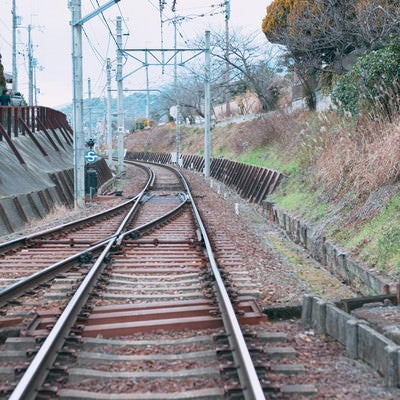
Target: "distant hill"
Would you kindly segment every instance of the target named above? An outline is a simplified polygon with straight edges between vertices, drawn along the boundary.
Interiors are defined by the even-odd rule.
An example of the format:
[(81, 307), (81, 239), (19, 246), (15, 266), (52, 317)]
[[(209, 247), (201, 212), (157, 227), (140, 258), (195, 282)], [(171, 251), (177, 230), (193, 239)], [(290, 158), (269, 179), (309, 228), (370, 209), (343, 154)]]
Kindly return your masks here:
[[(139, 92), (124, 96), (123, 105), (125, 115), (126, 129), (131, 131), (131, 125), (134, 126), (134, 121), (146, 117), (146, 93)], [(107, 108), (107, 102), (106, 98), (98, 98), (86, 99), (83, 100), (83, 123), (85, 127), (89, 126), (90, 118), (92, 122), (92, 126), (96, 126), (97, 122), (104, 122)], [(150, 94), (150, 103), (149, 108), (151, 111), (151, 116), (159, 112), (159, 95)], [(113, 122), (117, 122), (118, 103), (117, 98), (113, 97), (111, 106)], [(72, 118), (72, 104), (70, 104), (60, 108), (60, 111), (66, 114), (70, 121)]]

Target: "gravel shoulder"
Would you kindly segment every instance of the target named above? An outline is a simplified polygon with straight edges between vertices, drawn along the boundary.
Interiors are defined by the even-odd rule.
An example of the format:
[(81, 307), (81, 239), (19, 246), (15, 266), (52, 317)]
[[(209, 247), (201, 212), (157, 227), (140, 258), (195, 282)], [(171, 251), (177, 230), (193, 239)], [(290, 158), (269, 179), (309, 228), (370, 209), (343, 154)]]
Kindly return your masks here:
[[(262, 306), (300, 304), (304, 294), (316, 295), (326, 300), (337, 300), (357, 296), (354, 292), (312, 259), (298, 246), (288, 239), (282, 231), (271, 224), (261, 211), (244, 201), (233, 192), (219, 183), (211, 180), (207, 181), (199, 174), (182, 171), (189, 180), (195, 201), (201, 212), (208, 206), (219, 217), (210, 219), (211, 231), (223, 228), (228, 233), (250, 274), (258, 282), (262, 282)], [(307, 371), (306, 376), (301, 377), (298, 383), (304, 384), (311, 383), (317, 386), (319, 394), (305, 397), (309, 399), (342, 399), (355, 400), (396, 399), (400, 398), (400, 389), (386, 388), (382, 377), (365, 363), (347, 357), (344, 346), (328, 337), (316, 335), (314, 331), (303, 327), (299, 319), (270, 321), (269, 330), (288, 333), (288, 341), (296, 350), (298, 362), (304, 365)], [(207, 220), (207, 213), (202, 212), (203, 219)], [(220, 221), (217, 225), (211, 226), (214, 220)]]

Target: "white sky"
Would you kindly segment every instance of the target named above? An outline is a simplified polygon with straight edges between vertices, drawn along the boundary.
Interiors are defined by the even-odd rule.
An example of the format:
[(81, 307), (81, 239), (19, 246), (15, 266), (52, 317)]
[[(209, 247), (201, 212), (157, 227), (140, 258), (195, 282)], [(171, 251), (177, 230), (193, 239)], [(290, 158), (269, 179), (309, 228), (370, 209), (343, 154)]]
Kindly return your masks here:
[[(28, 34), (27, 26), (32, 25), (31, 37), (33, 46), (33, 56), (37, 60), (36, 77), (36, 85), (40, 91), (37, 98), (40, 105), (54, 108), (72, 102), (72, 59), (71, 54), (72, 36), (70, 24), (71, 12), (68, 6), (68, 0), (16, 0), (17, 15), (22, 17), (21, 28), (17, 30), (17, 43), (18, 89), (28, 100), (28, 56), (27, 52)], [(112, 33), (116, 33), (115, 21), (118, 15), (123, 15), (123, 48), (161, 48), (159, 0), (121, 0), (103, 13)], [(105, 60), (108, 56), (115, 66), (116, 46), (101, 15), (84, 24), (83, 37), (83, 67), (84, 97), (88, 96), (88, 77), (91, 81), (91, 98), (105, 96), (106, 78)], [(176, 0), (176, 15), (185, 17), (178, 29), (178, 48), (188, 47), (187, 43), (192, 39), (204, 35), (205, 30), (220, 31), (225, 28), (224, 0)], [(230, 30), (240, 28), (250, 32), (261, 31), (261, 22), (266, 12), (266, 7), (273, 0), (230, 0), (231, 9)], [(5, 72), (12, 73), (12, 0), (1, 0), (0, 27), (0, 51)], [(160, 67), (150, 67), (149, 72), (150, 88), (155, 88), (171, 79), (173, 72), (168, 70), (162, 75)], [(137, 89), (144, 89), (144, 69), (124, 80), (124, 88)], [(108, 0), (81, 0), (83, 18)], [(163, 25), (164, 48), (173, 48), (173, 24), (166, 21)], [(167, 0), (163, 16), (164, 20), (174, 17), (171, 9), (173, 0)], [(139, 64), (134, 65), (132, 60), (128, 60), (123, 69), (123, 76), (135, 70)], [(208, 13), (216, 14), (212, 16), (197, 17)], [(111, 84), (116, 88), (115, 78)]]

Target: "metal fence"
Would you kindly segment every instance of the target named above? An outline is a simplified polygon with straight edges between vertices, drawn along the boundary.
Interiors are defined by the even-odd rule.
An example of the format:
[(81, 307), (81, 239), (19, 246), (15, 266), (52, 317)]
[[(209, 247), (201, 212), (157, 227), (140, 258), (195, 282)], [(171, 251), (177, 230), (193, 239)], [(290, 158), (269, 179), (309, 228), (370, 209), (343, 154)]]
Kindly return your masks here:
[[(284, 177), (282, 173), (271, 169), (249, 165), (222, 158), (211, 158), (210, 176), (237, 192), (242, 198), (252, 203), (262, 205), (268, 195), (272, 193)], [(172, 163), (172, 154), (170, 153), (127, 152), (126, 158), (130, 160), (146, 161), (164, 164)], [(203, 172), (205, 161), (203, 156), (195, 155), (181, 155), (181, 163), (183, 168), (199, 172)]]
[(12, 106), (0, 106), (0, 142), (5, 140), (21, 164), (25, 164), (23, 157), (18, 151), (13, 142), (14, 139), (26, 135), (30, 136), (36, 146), (43, 155), (47, 155), (47, 152), (34, 135), (39, 131), (44, 133), (56, 152), (64, 145), (60, 139), (59, 134), (63, 136), (66, 143), (73, 144), (73, 138), (72, 129), (68, 122), (65, 114), (59, 111), (50, 108), (37, 106), (18, 107)]

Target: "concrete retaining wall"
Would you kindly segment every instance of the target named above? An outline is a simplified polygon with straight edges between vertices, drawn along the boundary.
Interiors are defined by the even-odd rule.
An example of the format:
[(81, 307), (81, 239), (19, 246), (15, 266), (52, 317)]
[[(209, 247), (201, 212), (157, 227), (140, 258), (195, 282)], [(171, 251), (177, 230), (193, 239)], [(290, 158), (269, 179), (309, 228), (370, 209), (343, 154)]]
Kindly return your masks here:
[(400, 346), (370, 327), (365, 321), (355, 318), (351, 315), (344, 312), (333, 304), (324, 301), (317, 297), (305, 295), (303, 300), (302, 317), (302, 321), (305, 327), (312, 328), (318, 333), (328, 335), (343, 344), (346, 348), (347, 355), (354, 359), (359, 359), (365, 362), (374, 368), (384, 377), (385, 383), (388, 387), (398, 387), (400, 384)]
[[(11, 138), (12, 144), (0, 139), (0, 236), (12, 233), (22, 228), (32, 220), (44, 218), (48, 214), (59, 206), (63, 206), (72, 208), (74, 204), (73, 148), (72, 135), (66, 133), (64, 128), (50, 129), (46, 132), (36, 130), (33, 136), (23, 135)], [(99, 186), (112, 178), (112, 173), (104, 158), (99, 158), (95, 164)], [(14, 146), (15, 151), (10, 147)]]
[(395, 283), (376, 275), (374, 270), (374, 274), (370, 273), (365, 265), (361, 265), (353, 260), (337, 245), (326, 240), (322, 233), (317, 231), (308, 225), (304, 221), (281, 210), (271, 203), (264, 203), (264, 209), (271, 221), (285, 231), (288, 236), (297, 244), (301, 245), (309, 252), (310, 256), (327, 268), (331, 272), (338, 275), (355, 289), (366, 295), (372, 295), (385, 293), (389, 289), (395, 292)]
[(49, 136), (42, 132), (36, 132), (34, 136), (48, 155), (43, 155), (29, 136), (20, 136), (12, 139), (14, 146), (25, 162), (21, 163), (12, 151), (6, 141), (0, 141), (0, 165), (1, 169), (0, 182), (0, 235), (5, 235), (16, 231), (33, 219), (42, 218), (58, 205), (73, 206), (73, 194), (70, 189), (73, 185), (73, 151), (71, 141), (67, 141), (64, 135), (59, 130), (54, 130), (58, 146), (54, 146), (49, 139)]

